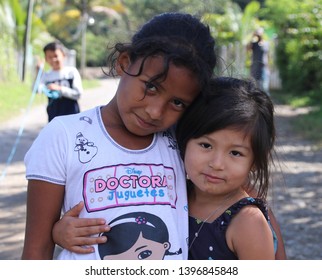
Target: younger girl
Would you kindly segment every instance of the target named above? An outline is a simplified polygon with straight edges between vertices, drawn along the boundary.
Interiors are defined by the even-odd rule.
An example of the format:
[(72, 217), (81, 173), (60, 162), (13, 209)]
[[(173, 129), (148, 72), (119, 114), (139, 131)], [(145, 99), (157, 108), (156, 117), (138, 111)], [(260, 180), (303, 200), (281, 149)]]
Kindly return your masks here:
[[(273, 235), (270, 225), (265, 201), (269, 186), (269, 162), (272, 158), (272, 153), (275, 136), (273, 105), (269, 97), (249, 81), (223, 77), (214, 79), (211, 85), (209, 94), (205, 97), (200, 97), (188, 108), (178, 124), (176, 134), (179, 147), (189, 181), (189, 259), (213, 259), (217, 260), (242, 259), (275, 259)], [(247, 193), (258, 193), (258, 197), (250, 197)]]
[[(196, 18), (188, 14), (174, 13), (167, 13), (157, 16), (143, 26), (134, 36), (130, 44), (117, 44), (110, 60), (110, 70), (120, 76), (119, 86), (113, 99), (106, 105), (74, 115), (55, 118), (41, 132), (26, 155), (25, 160), (28, 183), (27, 217), (23, 259), (53, 259), (54, 244), (52, 232), (55, 223), (59, 220), (62, 208), (67, 211), (80, 202), (85, 206), (79, 218), (104, 219), (107, 224), (129, 213), (140, 212), (158, 216), (165, 224), (162, 230), (157, 231), (158, 239), (167, 241), (171, 246), (171, 252), (181, 252), (177, 254), (166, 254), (166, 259), (186, 259), (188, 255), (187, 249), (188, 227), (187, 199), (183, 166), (174, 139), (174, 132), (170, 129), (208, 83), (216, 63), (214, 40), (211, 36), (208, 28)], [(87, 254), (78, 254), (66, 249), (61, 252), (58, 259), (101, 259), (97, 245), (93, 245)], [(140, 254), (147, 259), (158, 259), (165, 254), (165, 249), (160, 247), (151, 254)], [(131, 236), (131, 229), (124, 233)], [(114, 252), (121, 252), (115, 248)]]

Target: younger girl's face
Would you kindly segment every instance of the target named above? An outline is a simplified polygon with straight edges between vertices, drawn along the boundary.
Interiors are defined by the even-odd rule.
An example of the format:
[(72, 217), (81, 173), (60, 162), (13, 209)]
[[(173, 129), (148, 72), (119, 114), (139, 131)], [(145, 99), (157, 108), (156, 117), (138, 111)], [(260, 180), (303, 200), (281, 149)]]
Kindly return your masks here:
[(208, 195), (225, 195), (244, 187), (248, 182), (248, 175), (252, 167), (254, 158), (251, 146), (250, 137), (241, 131), (230, 129), (223, 129), (195, 139), (190, 139), (187, 144), (184, 162), (187, 174), (196, 187), (196, 191), (200, 191), (204, 192)]
[[(117, 94), (117, 101), (118, 113), (122, 122), (131, 133), (140, 136), (146, 136), (166, 129), (175, 124), (186, 108), (190, 105), (200, 92), (199, 85), (197, 78), (189, 69), (170, 64), (169, 70), (166, 79), (162, 81), (149, 82), (150, 79), (163, 71), (164, 58), (160, 56), (151, 57), (146, 60), (141, 74), (137, 78), (127, 74), (123, 71), (118, 70), (121, 77)], [(127, 73), (135, 74), (139, 72), (142, 60), (140, 59), (134, 63), (129, 63), (128, 58), (125, 56), (120, 59), (120, 65)]]

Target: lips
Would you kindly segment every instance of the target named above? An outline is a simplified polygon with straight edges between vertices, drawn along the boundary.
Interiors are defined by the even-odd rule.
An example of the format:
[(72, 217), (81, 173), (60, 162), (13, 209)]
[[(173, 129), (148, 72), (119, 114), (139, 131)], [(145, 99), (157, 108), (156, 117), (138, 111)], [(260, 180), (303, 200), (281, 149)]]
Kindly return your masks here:
[(225, 182), (225, 178), (224, 180), (223, 178), (208, 174), (204, 174), (205, 177), (208, 182), (216, 184)]
[(139, 115), (135, 115), (138, 123), (140, 127), (144, 128), (145, 129), (155, 128), (156, 127), (155, 123), (154, 125), (153, 122), (149, 121), (146, 121), (138, 116)]

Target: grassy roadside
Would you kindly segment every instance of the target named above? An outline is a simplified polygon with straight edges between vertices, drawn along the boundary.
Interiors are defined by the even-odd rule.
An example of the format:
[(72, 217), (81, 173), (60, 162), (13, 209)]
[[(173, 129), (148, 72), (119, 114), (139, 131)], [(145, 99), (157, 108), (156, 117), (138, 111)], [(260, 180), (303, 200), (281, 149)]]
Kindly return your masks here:
[[(33, 86), (30, 82), (22, 83), (19, 82), (15, 83), (9, 82), (11, 83), (0, 83), (0, 122), (4, 121), (10, 118), (20, 114), (25, 111), (28, 107), (31, 101)], [(38, 94), (33, 98), (32, 106), (42, 105), (46, 106), (47, 102), (47, 98), (42, 94)], [(84, 89), (93, 88), (99, 86), (99, 80), (95, 80), (83, 80), (83, 85)]]
[(305, 138), (311, 140), (318, 145), (322, 147), (322, 96), (318, 98), (314, 95), (310, 95), (310, 93), (304, 96), (300, 97), (293, 94), (281, 91), (275, 91), (271, 93), (274, 100), (281, 104), (286, 104), (296, 108), (306, 107), (310, 109), (307, 114), (301, 114), (295, 119), (291, 122), (295, 132), (301, 135)]

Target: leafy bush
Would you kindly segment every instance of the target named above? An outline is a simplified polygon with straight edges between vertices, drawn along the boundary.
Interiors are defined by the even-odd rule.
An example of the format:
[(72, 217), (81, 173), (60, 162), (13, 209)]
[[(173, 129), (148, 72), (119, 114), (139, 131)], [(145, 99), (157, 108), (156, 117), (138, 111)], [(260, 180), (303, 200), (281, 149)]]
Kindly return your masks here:
[(321, 15), (320, 12), (322, 8), (322, 1), (307, 0), (303, 1), (273, 0), (267, 0), (266, 5), (265, 16), (274, 24), (277, 31), (278, 45), (276, 52), (278, 65), (283, 83), (285, 89), (294, 91), (298, 95), (306, 95), (308, 91), (312, 91), (318, 95), (322, 93), (322, 73), (321, 69), (322, 55), (321, 45), (322, 37)]

